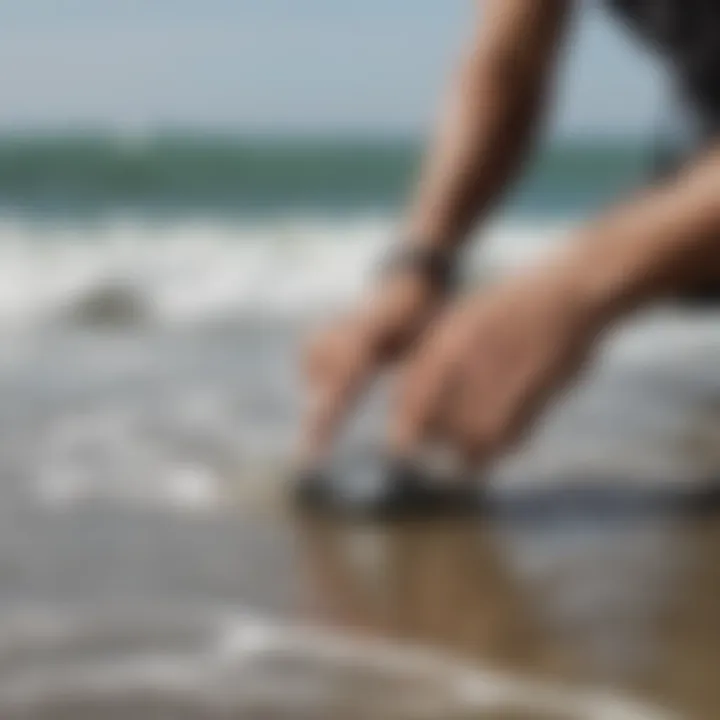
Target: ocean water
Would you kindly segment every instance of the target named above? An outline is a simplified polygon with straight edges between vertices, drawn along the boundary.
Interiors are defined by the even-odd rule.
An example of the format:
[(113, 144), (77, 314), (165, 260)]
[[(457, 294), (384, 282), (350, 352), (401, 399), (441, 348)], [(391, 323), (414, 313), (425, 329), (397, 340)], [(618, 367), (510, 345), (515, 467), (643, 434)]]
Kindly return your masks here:
[[(617, 330), (584, 384), (561, 401), (529, 445), (482, 478), (502, 504), (544, 488), (591, 488), (590, 501), (567, 502), (528, 523), (513, 514), (468, 527), (376, 529), (316, 528), (291, 521), (279, 500), (290, 470), (303, 405), (298, 353), (307, 329), (352, 303), (387, 245), (419, 161), (418, 143), (362, 140), (308, 141), (167, 136), (157, 137), (15, 137), (0, 143), (0, 716), (33, 720), (49, 717), (114, 718), (377, 717), (662, 718), (657, 706), (677, 709), (682, 717), (716, 718), (720, 708), (717, 681), (718, 524), (679, 517), (597, 518), (595, 502), (606, 491), (702, 488), (720, 475), (720, 325), (717, 312), (660, 308)], [(525, 182), (481, 231), (469, 254), (469, 282), (481, 285), (571, 239), (576, 223), (645, 180), (653, 155), (642, 143), (576, 143), (542, 153)], [(385, 396), (382, 387), (347, 433), (344, 446), (380, 442)]]
[[(307, 313), (345, 301), (361, 285), (393, 237), (405, 197), (409, 194), (421, 157), (421, 144), (413, 140), (306, 140), (183, 136), (121, 137), (83, 135), (75, 137), (5, 137), (0, 146), (0, 321), (19, 324), (79, 316), (113, 315), (117, 319), (151, 319), (161, 323)], [(545, 150), (530, 169), (527, 179), (483, 230), (473, 252), (475, 269), (519, 261), (562, 237), (572, 221), (602, 207), (642, 181), (649, 171), (652, 152), (641, 143), (584, 143)]]
[[(241, 221), (256, 216), (299, 214), (323, 217), (336, 214), (393, 213), (398, 210), (407, 194), (422, 158), (423, 141), (403, 138), (387, 139), (339, 138), (307, 139), (217, 136), (186, 136), (175, 134), (113, 136), (85, 134), (74, 136), (12, 136), (0, 138), (0, 207), (11, 212), (21, 211), (64, 216), (92, 216), (124, 210), (168, 216), (231, 216)], [(510, 213), (547, 217), (573, 215), (609, 200), (637, 182), (653, 166), (656, 143), (639, 140), (619, 141), (575, 140), (542, 151), (529, 170), (528, 178), (512, 198)]]

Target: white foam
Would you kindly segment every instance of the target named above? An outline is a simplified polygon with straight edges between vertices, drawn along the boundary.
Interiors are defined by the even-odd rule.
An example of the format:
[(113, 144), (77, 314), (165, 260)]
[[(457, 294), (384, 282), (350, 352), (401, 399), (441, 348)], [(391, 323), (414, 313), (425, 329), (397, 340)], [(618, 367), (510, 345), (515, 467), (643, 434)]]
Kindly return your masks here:
[(39, 464), (34, 488), (38, 498), (48, 509), (65, 510), (91, 502), (102, 502), (116, 505), (169, 508), (182, 513), (218, 512), (226, 506), (226, 489), (223, 477), (207, 462), (179, 457), (176, 449), (169, 448), (151, 438), (136, 417), (118, 412), (65, 417), (49, 434), (38, 453)]
[[(145, 320), (162, 323), (186, 323), (243, 316), (292, 318), (334, 309), (355, 297), (393, 236), (393, 224), (389, 219), (319, 220), (303, 219), (258, 223), (197, 221), (153, 222), (122, 218), (96, 225), (42, 225), (8, 219), (0, 220), (0, 325), (36, 323), (57, 317), (98, 321)], [(494, 272), (526, 260), (565, 233), (563, 226), (499, 225), (489, 229), (471, 257), (476, 272)]]
[[(0, 706), (4, 714), (20, 710), (26, 718), (34, 709), (50, 709), (59, 697), (110, 703), (150, 696), (153, 709), (164, 699), (195, 699), (197, 706), (233, 708), (241, 716), (254, 716), (264, 707), (280, 717), (293, 717), (304, 710), (321, 714), (326, 705), (337, 707), (339, 701), (353, 698), (358, 716), (375, 717), (403, 709), (403, 717), (436, 717), (502, 712), (507, 710), (601, 720), (669, 720), (671, 713), (653, 709), (599, 689), (580, 689), (463, 662), (437, 651), (347, 635), (324, 628), (284, 623), (236, 613), (174, 616), (167, 608), (163, 614), (121, 618), (89, 612), (73, 617), (38, 611), (7, 619), (0, 627), (0, 660), (6, 675), (0, 683)], [(366, 683), (376, 678), (384, 689), (381, 705), (364, 703), (362, 696), (347, 695), (352, 683), (337, 682), (338, 672), (349, 681), (358, 676)], [(119, 649), (114, 646), (118, 637), (123, 638)]]

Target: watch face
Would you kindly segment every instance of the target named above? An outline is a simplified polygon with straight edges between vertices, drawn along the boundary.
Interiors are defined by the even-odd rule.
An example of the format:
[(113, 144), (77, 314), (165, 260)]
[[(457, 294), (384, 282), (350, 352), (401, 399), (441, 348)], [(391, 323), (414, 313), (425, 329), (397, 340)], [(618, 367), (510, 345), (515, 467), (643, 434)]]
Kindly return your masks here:
[(383, 268), (383, 275), (395, 275), (401, 273), (419, 273), (432, 283), (441, 288), (450, 288), (456, 284), (457, 265), (455, 253), (451, 251), (442, 250), (434, 248), (425, 248), (410, 246), (399, 246), (386, 258)]

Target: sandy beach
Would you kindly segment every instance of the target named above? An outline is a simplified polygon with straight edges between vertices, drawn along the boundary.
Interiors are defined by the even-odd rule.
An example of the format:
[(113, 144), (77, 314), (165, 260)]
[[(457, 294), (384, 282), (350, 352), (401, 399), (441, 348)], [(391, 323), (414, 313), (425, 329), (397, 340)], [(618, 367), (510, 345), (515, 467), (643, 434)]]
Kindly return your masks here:
[[(108, 624), (86, 622), (90, 640), (55, 651), (66, 668), (78, 662), (88, 642), (113, 663), (136, 641), (139, 657), (187, 642), (181, 628), (217, 622), (228, 612), (328, 629), (336, 633), (429, 648), (479, 668), (631, 697), (687, 717), (711, 720), (720, 712), (720, 691), (717, 687), (720, 519), (669, 503), (660, 508), (625, 501), (681, 488), (702, 490), (720, 476), (718, 441), (720, 437), (720, 336), (716, 316), (665, 312), (627, 328), (611, 342), (589, 379), (555, 409), (533, 443), (484, 479), (498, 513), (462, 523), (377, 527), (299, 519), (282, 504), (282, 489), (298, 417), (299, 395), (294, 365), (300, 328), (238, 326), (164, 332), (80, 327), (8, 337), (0, 369), (3, 481), (0, 511), (0, 602), (6, 627), (27, 616), (62, 625), (68, 618), (119, 617), (125, 630), (108, 637)], [(380, 425), (371, 407), (346, 442), (367, 441)], [(4, 656), (0, 632), (0, 662), (13, 671), (18, 656)], [(170, 625), (156, 640), (146, 628)], [(538, 491), (555, 500), (537, 502)]]

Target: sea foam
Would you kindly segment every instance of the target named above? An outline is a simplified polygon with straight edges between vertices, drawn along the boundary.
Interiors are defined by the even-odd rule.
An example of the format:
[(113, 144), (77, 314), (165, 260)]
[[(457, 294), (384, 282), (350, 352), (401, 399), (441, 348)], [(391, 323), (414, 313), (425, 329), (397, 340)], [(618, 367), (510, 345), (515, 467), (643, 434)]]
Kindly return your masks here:
[[(252, 223), (203, 220), (153, 221), (118, 218), (97, 223), (49, 224), (9, 219), (0, 220), (0, 325), (21, 325), (64, 320), (83, 323), (134, 323), (181, 324), (242, 318), (296, 319), (336, 310), (351, 302), (364, 287), (394, 235), (393, 223), (385, 218), (331, 219), (305, 217)], [(477, 280), (525, 262), (565, 235), (566, 225), (498, 224), (484, 231), (482, 241), (474, 243), (470, 255), (471, 275)]]

